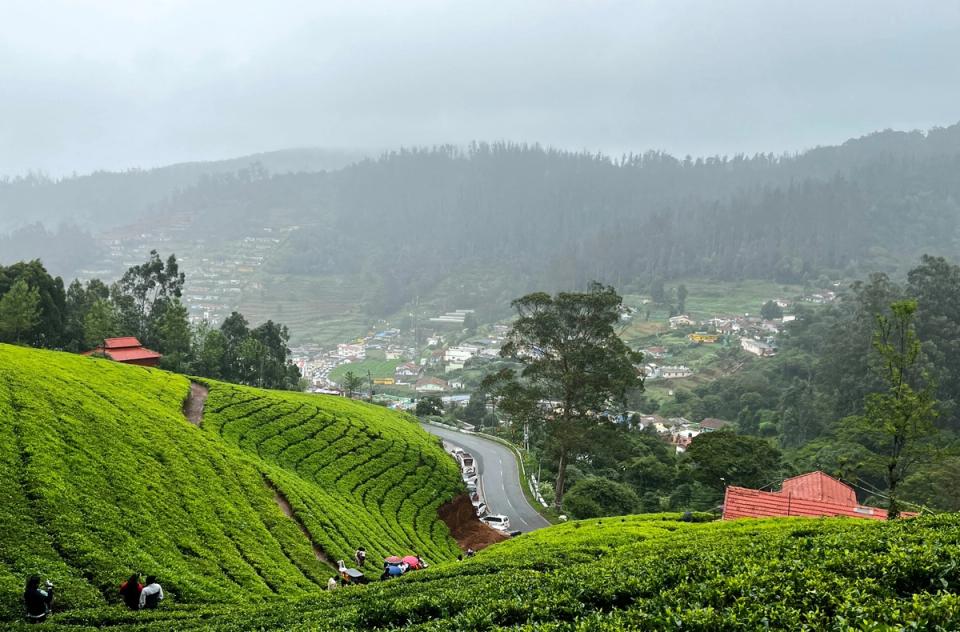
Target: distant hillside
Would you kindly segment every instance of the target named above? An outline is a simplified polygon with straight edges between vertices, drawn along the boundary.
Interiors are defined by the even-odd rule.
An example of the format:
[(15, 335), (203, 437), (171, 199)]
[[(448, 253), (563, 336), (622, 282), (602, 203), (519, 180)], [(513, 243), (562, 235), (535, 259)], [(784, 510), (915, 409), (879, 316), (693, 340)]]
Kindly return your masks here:
[(147, 172), (102, 174), (54, 183), (13, 182), (0, 186), (0, 217), (15, 208), (39, 218), (71, 212), (97, 223), (140, 217), (147, 208), (157, 218), (181, 218), (189, 227), (185, 234), (204, 240), (202, 248), (279, 228), (284, 241), (264, 264), (266, 273), (300, 277), (365, 275), (366, 311), (373, 316), (393, 313), (411, 300), (468, 271), (497, 269), (484, 303), (494, 296), (515, 296), (524, 290), (579, 287), (594, 278), (629, 290), (661, 278), (769, 279), (782, 283), (803, 283), (827, 275), (850, 278), (879, 270), (894, 271), (925, 253), (954, 257), (960, 254), (960, 124), (923, 133), (886, 131), (796, 155), (763, 155), (680, 159), (660, 152), (612, 157), (506, 143), (403, 150), (356, 162), (337, 170), (312, 172), (270, 171), (269, 164), (297, 163), (297, 154), (266, 155), (263, 168), (229, 170), (238, 163), (217, 163), (219, 171), (197, 176), (203, 165), (185, 165)]
[(88, 630), (102, 625), (141, 630), (377, 630), (394, 629), (434, 631), (533, 630), (905, 630), (951, 631), (960, 627), (960, 579), (955, 562), (960, 539), (960, 523), (956, 516), (931, 517), (894, 523), (847, 519), (746, 520), (700, 524), (682, 522), (679, 515), (649, 515), (576, 522), (541, 530), (486, 549), (472, 559), (440, 565), (395, 580), (316, 594), (308, 598), (262, 605), (223, 604), (192, 606), (172, 605), (152, 613), (133, 613), (119, 606), (66, 613), (53, 618), (60, 630)]
[(136, 220), (163, 199), (182, 189), (196, 185), (202, 177), (247, 170), (256, 165), (271, 173), (278, 174), (336, 170), (364, 158), (365, 154), (359, 151), (312, 148), (291, 148), (222, 160), (181, 163), (150, 169), (133, 169), (121, 172), (99, 171), (89, 174), (54, 179), (37, 173), (0, 180), (0, 235), (25, 225), (40, 222), (51, 228), (65, 222), (90, 230), (101, 231)]
[(351, 557), (356, 547), (365, 545), (373, 560), (386, 554), (418, 554), (433, 562), (453, 559), (459, 550), (437, 510), (463, 488), (457, 467), (434, 440), (409, 419), (385, 409), (338, 398), (266, 391), (211, 382), (200, 428), (184, 417), (183, 407), (192, 385), (182, 376), (73, 355), (0, 345), (0, 576), (0, 621), (19, 618), (24, 578), (38, 572), (59, 586), (58, 610), (116, 603), (116, 585), (135, 570), (164, 577), (164, 586), (177, 603), (250, 602), (312, 594), (322, 589), (333, 572), (328, 562)]
[(796, 156), (762, 156), (681, 160), (656, 152), (616, 159), (510, 144), (400, 151), (329, 173), (281, 175), (257, 179), (221, 178), (182, 192), (164, 203), (168, 212), (185, 212), (196, 218), (195, 228), (206, 234), (252, 231), (267, 221), (296, 227), (269, 266), (278, 274), (346, 274), (361, 270), (370, 274), (379, 299), (371, 302), (373, 312), (388, 314), (450, 277), (477, 268), (505, 268), (504, 281), (541, 289), (581, 286), (593, 278), (619, 285), (688, 276), (728, 279), (757, 278), (797, 284), (824, 275), (853, 276), (877, 270), (895, 270), (925, 252), (952, 257), (960, 253), (960, 125), (921, 133), (881, 132), (834, 147), (816, 149)]

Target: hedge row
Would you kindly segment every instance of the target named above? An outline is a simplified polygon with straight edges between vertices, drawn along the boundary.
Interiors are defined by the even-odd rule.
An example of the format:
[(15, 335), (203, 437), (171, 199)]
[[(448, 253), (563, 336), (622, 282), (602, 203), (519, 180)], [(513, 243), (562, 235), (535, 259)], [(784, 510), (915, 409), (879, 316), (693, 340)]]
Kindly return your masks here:
[(266, 473), (291, 504), (298, 518), (332, 559), (349, 559), (357, 546), (364, 546), (372, 558), (393, 554), (417, 553), (433, 562), (452, 559), (459, 553), (446, 528), (437, 520), (437, 509), (461, 490), (456, 464), (438, 448), (436, 439), (422, 431), (414, 420), (380, 407), (335, 397), (289, 393), (270, 393), (266, 403), (263, 392), (246, 387), (215, 383), (211, 387), (203, 428), (273, 466)]
[(160, 576), (171, 603), (255, 603), (318, 593), (333, 572), (317, 557), (299, 525), (281, 512), (270, 484), (282, 490), (315, 541), (335, 560), (363, 542), (375, 552), (420, 553), (440, 561), (454, 556), (456, 548), (446, 531), (436, 529), (436, 503), (454, 494), (460, 478), (439, 447), (408, 420), (380, 408), (213, 383), (204, 426), (198, 429), (183, 417), (182, 406), (191, 386), (186, 377), (74, 355), (0, 345), (0, 620), (15, 620), (22, 614), (21, 595), (25, 577), (36, 572), (61, 587), (57, 611), (116, 603), (116, 586), (134, 570)]
[(840, 519), (748, 520), (694, 524), (679, 522), (679, 516), (642, 516), (575, 523), (553, 527), (486, 549), (470, 560), (444, 564), (403, 578), (265, 606), (226, 605), (171, 608), (146, 615), (115, 608), (80, 611), (57, 618), (61, 628), (78, 629), (101, 625), (122, 625), (137, 630), (190, 629), (246, 630), (255, 629), (323, 630), (400, 628), (422, 630), (766, 630), (955, 630), (960, 628), (960, 571), (956, 562), (960, 553), (960, 518), (954, 515), (889, 523)]

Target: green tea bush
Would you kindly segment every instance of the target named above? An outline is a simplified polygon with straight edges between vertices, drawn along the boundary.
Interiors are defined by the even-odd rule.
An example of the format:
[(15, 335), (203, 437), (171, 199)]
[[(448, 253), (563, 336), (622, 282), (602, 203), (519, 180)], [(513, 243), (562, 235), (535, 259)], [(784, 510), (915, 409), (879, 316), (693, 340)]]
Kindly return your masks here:
[(99, 625), (154, 631), (169, 629), (257, 630), (262, 629), (319, 630), (383, 629), (450, 630), (766, 630), (956, 630), (960, 624), (960, 575), (956, 562), (960, 547), (960, 518), (954, 516), (929, 517), (893, 523), (846, 519), (778, 519), (701, 523), (681, 522), (676, 514), (590, 520), (555, 526), (490, 547), (464, 562), (448, 562), (398, 579), (291, 600), (247, 605), (219, 604), (174, 607), (151, 613), (131, 613), (116, 607), (79, 610), (56, 616), (57, 627), (79, 630)]
[[(135, 570), (161, 577), (169, 603), (245, 603), (310, 595), (322, 589), (333, 570), (313, 554), (316, 543), (331, 561), (350, 557), (357, 546), (365, 545), (372, 555), (417, 553), (435, 562), (454, 558), (458, 549), (437, 514), (438, 507), (461, 489), (457, 468), (436, 442), (407, 417), (379, 408), (332, 398), (260, 390), (209, 382), (210, 394), (201, 428), (186, 421), (181, 411), (191, 383), (183, 376), (86, 357), (0, 345), (0, 620), (18, 619), (22, 611), (21, 596), (25, 578), (35, 572), (59, 585), (57, 611), (117, 603), (117, 585)], [(297, 520), (286, 517), (274, 499), (275, 489), (288, 499)]]

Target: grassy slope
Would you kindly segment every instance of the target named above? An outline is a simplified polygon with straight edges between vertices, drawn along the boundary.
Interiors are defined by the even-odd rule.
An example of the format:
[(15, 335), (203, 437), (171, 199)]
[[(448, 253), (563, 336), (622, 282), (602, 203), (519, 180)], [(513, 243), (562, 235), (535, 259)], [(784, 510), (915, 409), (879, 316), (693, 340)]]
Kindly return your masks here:
[[(159, 575), (177, 602), (219, 602), (310, 594), (324, 584), (331, 570), (314, 557), (310, 542), (276, 504), (267, 478), (282, 490), (311, 534), (333, 560), (363, 543), (374, 552), (416, 552), (433, 559), (451, 558), (457, 549), (434, 511), (439, 502), (453, 496), (460, 482), (455, 466), (428, 436), (406, 420), (382, 408), (331, 398), (271, 392), (213, 383), (203, 429), (190, 425), (180, 411), (190, 383), (182, 376), (66, 354), (0, 346), (0, 619), (19, 616), (23, 577), (36, 571), (64, 588), (58, 600), (59, 608), (94, 606), (115, 599), (115, 586), (134, 569)], [(281, 449), (296, 440), (302, 458), (296, 466)]]
[(336, 382), (340, 382), (348, 371), (352, 371), (357, 376), (364, 380), (364, 386), (366, 386), (367, 374), (368, 370), (372, 379), (385, 378), (393, 378), (395, 374), (395, 369), (401, 363), (396, 360), (385, 360), (367, 359), (362, 361), (342, 364), (333, 369), (330, 373), (329, 378)]
[(145, 630), (178, 629), (384, 629), (392, 626), (423, 630), (615, 630), (632, 629), (755, 630), (759, 629), (956, 630), (960, 624), (960, 572), (955, 561), (960, 553), (960, 517), (945, 516), (892, 523), (843, 519), (746, 520), (697, 524), (678, 522), (678, 516), (651, 515), (567, 523), (530, 534), (484, 550), (472, 560), (443, 564), (398, 580), (321, 594), (287, 604), (252, 607), (219, 606), (175, 607), (152, 613), (130, 613), (119, 607), (78, 612), (57, 618), (62, 628), (79, 629), (92, 624), (126, 625)]

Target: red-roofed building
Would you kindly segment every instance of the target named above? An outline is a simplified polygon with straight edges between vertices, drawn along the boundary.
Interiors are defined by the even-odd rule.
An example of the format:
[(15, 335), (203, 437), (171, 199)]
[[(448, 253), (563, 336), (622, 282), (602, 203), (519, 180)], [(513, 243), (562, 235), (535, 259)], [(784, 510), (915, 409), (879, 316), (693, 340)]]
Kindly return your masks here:
[[(858, 518), (887, 519), (887, 513), (885, 509), (859, 505), (853, 488), (822, 472), (818, 471), (787, 479), (783, 482), (781, 492), (768, 492), (732, 486), (726, 489), (723, 514), (724, 519), (797, 516), (802, 517), (844, 516)], [(902, 512), (905, 517), (917, 514)]]
[(732, 424), (727, 421), (715, 418), (705, 418), (700, 423), (700, 429), (705, 432), (709, 432), (723, 429), (728, 427)]
[(148, 367), (155, 367), (159, 365), (161, 354), (144, 347), (136, 337), (106, 338), (103, 343), (92, 350), (86, 352), (82, 355), (98, 355), (122, 363)]

